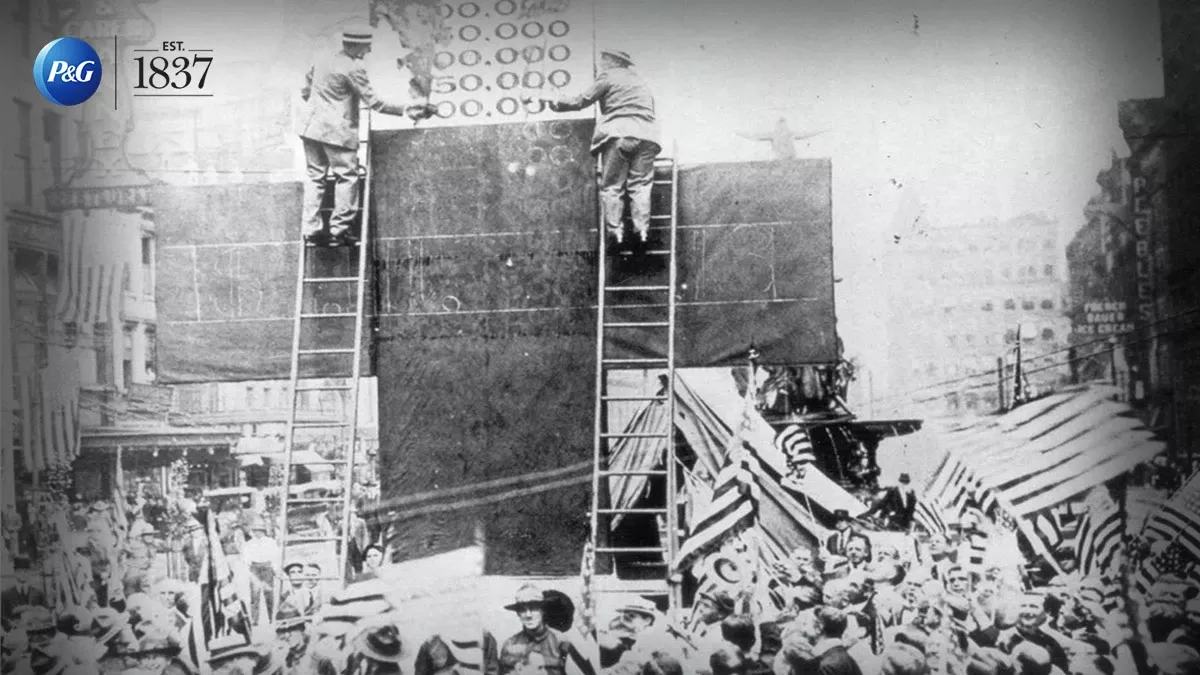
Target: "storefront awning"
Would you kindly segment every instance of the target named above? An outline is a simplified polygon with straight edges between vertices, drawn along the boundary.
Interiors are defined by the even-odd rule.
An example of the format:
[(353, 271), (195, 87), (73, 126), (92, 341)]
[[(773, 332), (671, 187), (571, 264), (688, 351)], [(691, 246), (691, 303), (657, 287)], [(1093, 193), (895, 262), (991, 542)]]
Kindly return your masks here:
[(1113, 400), (1115, 388), (1095, 385), (1055, 394), (1021, 406), (1008, 413), (961, 427), (949, 433), (941, 466), (927, 487), (927, 497), (951, 514), (959, 514), (971, 497), (986, 507), (994, 502), (1014, 516), (1028, 516), (1077, 498), (1091, 488), (1123, 474), (1165, 451), (1164, 443), (1136, 417), (1129, 406)]
[(242, 434), (239, 429), (231, 427), (210, 427), (190, 428), (168, 427), (150, 427), (148, 428), (104, 428), (84, 429), (81, 434), (81, 447), (83, 451), (134, 450), (216, 448), (233, 448)]

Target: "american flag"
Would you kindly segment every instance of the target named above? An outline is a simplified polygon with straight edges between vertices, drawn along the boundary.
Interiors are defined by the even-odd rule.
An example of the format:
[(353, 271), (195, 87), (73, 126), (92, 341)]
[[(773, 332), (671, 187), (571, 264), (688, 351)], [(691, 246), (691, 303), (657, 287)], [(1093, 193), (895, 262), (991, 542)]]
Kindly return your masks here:
[(786, 427), (779, 432), (774, 439), (774, 444), (777, 450), (786, 458), (789, 471), (799, 477), (799, 475), (816, 461), (814, 450), (809, 435), (802, 426), (793, 424)]
[(119, 318), (122, 287), (128, 264), (119, 261), (120, 256), (113, 248), (114, 233), (89, 232), (84, 217), (67, 218), (64, 224), (64, 248), (66, 256), (65, 264), (60, 267), (60, 295), (54, 313), (63, 324), (76, 324), (84, 333), (89, 333), (96, 323), (107, 323), (112, 327), (119, 325), (114, 320)]
[(725, 464), (718, 473), (714, 482), (712, 500), (694, 516), (689, 535), (682, 543), (673, 564), (674, 570), (682, 570), (688, 567), (694, 558), (707, 552), (731, 536), (753, 525), (758, 512), (759, 489), (754, 475), (753, 464), (759, 461), (745, 439), (754, 412), (752, 390), (749, 390), (745, 402), (742, 419), (730, 443)]
[(1104, 512), (1094, 513), (1090, 511), (1084, 514), (1081, 525), (1075, 540), (1075, 553), (1081, 575), (1087, 576), (1108, 574), (1121, 548), (1124, 525), (1124, 520), (1117, 508)]
[(931, 535), (939, 535), (944, 536), (948, 534), (948, 526), (944, 517), (940, 509), (924, 500), (918, 500), (914, 509), (914, 522)]
[(1150, 542), (1165, 541), (1169, 543), (1163, 552), (1143, 562), (1134, 580), (1134, 586), (1143, 594), (1162, 574), (1176, 574), (1190, 580), (1193, 584), (1200, 583), (1200, 567), (1196, 564), (1200, 559), (1200, 476), (1191, 479), (1167, 501), (1159, 505), (1145, 525), (1144, 535)]
[(238, 595), (236, 579), (224, 551), (215, 514), (210, 509), (206, 515), (207, 555), (207, 573), (201, 576), (208, 590), (207, 596), (201, 600), (207, 606), (202, 613), (206, 618), (203, 628), (206, 643), (220, 637), (242, 634), (248, 642), (250, 638), (250, 619), (245, 600)]
[(22, 453), (26, 469), (30, 471), (44, 471), (56, 465), (70, 465), (78, 455), (80, 439), (78, 383), (77, 371), (70, 369), (71, 364), (53, 364), (47, 368), (19, 375), (17, 379), (18, 398), (21, 414)]

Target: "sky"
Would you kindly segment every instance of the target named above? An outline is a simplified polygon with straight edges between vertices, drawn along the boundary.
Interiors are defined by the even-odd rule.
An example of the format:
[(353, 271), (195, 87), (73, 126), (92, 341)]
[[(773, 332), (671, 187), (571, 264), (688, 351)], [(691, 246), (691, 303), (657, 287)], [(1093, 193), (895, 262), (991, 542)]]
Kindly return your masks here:
[[(1114, 151), (1127, 154), (1116, 120), (1118, 101), (1162, 95), (1158, 10), (1155, 0), (693, 0), (595, 0), (597, 43), (630, 52), (655, 92), (667, 147), (676, 142), (681, 163), (769, 159), (768, 146), (738, 138), (737, 131), (765, 131), (782, 115), (794, 130), (829, 129), (828, 133), (798, 144), (801, 156), (833, 159), (833, 218), (839, 328), (849, 353), (873, 372), (878, 395), (887, 394), (885, 322), (890, 302), (902, 303), (904, 289), (888, 283), (889, 257), (900, 251), (911, 228), (915, 203), (924, 223), (948, 226), (1039, 211), (1061, 222), (1064, 244), (1082, 223), (1082, 207), (1097, 189), (1093, 179)], [(304, 12), (366, 16), (366, 3), (325, 0), (244, 0), (228, 11), (190, 0), (161, 0), (150, 8), (164, 40), (195, 35), (235, 59), (275, 56), (291, 37), (278, 18), (285, 13), (294, 26)], [(292, 68), (274, 64), (272, 73), (305, 68), (300, 55)]]

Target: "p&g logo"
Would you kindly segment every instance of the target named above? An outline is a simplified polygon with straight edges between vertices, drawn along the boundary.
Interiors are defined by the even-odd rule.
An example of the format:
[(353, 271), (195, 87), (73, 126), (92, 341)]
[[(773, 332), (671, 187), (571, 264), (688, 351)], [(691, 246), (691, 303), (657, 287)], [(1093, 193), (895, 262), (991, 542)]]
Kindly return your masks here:
[(88, 43), (74, 37), (63, 37), (50, 42), (40, 50), (33, 67), (34, 81), (44, 97), (53, 103), (64, 106), (75, 106), (87, 100), (99, 89), (102, 73), (99, 55)]

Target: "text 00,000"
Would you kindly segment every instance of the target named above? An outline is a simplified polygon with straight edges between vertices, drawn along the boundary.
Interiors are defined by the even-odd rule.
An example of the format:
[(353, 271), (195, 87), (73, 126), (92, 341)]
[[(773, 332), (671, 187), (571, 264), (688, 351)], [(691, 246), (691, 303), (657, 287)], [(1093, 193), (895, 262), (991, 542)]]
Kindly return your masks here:
[(213, 61), (212, 56), (195, 56), (191, 58), (180, 56), (168, 61), (166, 57), (156, 56), (147, 61), (146, 57), (138, 57), (134, 59), (137, 63), (137, 80), (136, 89), (150, 89), (161, 90), (169, 86), (174, 89), (185, 89), (193, 85), (193, 71), (203, 64), (203, 69), (196, 82), (196, 89), (203, 89), (209, 69)]

